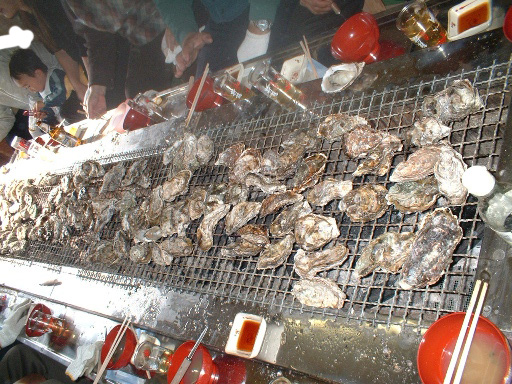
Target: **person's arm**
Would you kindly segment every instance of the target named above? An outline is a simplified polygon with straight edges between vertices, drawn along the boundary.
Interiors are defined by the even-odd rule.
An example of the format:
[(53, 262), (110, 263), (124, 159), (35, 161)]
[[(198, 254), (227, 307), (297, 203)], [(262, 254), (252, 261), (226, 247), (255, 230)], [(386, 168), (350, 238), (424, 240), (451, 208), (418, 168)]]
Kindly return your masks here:
[(78, 98), (82, 101), (84, 100), (85, 93), (87, 90), (87, 86), (80, 81), (80, 68), (79, 64), (68, 55), (66, 51), (62, 50), (56, 52), (55, 55), (64, 70), (77, 94)]
[(331, 0), (300, 0), (300, 2), (301, 6), (306, 7), (309, 11), (315, 15), (318, 15), (327, 13), (332, 11), (332, 7), (333, 1)]
[(11, 108), (7, 106), (3, 105), (0, 105), (0, 140), (4, 140), (7, 135), (11, 129), (12, 129), (15, 122), (15, 117), (13, 112)]
[(198, 28), (195, 21), (192, 5), (192, 0), (154, 0), (162, 18), (174, 35), (179, 44), (183, 46), (186, 37), (192, 33), (197, 31)]

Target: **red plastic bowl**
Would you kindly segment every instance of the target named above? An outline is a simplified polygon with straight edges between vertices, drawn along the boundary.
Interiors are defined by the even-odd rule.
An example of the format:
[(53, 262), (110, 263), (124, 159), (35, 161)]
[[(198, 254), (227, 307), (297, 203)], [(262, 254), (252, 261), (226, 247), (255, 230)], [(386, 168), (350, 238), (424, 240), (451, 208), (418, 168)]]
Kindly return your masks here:
[(503, 27), (504, 34), (507, 39), (512, 42), (512, 5), (508, 10), (505, 16)]
[(377, 61), (380, 49), (379, 40), (380, 33), (377, 22), (371, 14), (365, 12), (361, 12), (352, 16), (342, 24), (335, 34), (331, 42), (331, 54), (338, 60), (345, 62), (359, 62), (363, 61), (369, 63)]
[[(199, 112), (208, 109), (217, 107), (223, 104), (226, 100), (221, 96), (213, 91), (213, 80), (211, 77), (207, 76), (203, 85), (203, 87), (195, 108), (195, 111)], [(193, 101), (200, 83), (201, 78), (198, 78), (194, 83), (192, 87), (187, 96), (186, 104), (188, 108), (191, 108)]]
[[(115, 352), (111, 360), (107, 365), (107, 369), (114, 370), (122, 368), (128, 365), (133, 354), (137, 344), (137, 340), (135, 335), (133, 331), (129, 327), (125, 333), (123, 337), (124, 341), (124, 346), (122, 339), (118, 346), (121, 351), (117, 360), (113, 360), (117, 352)], [(109, 332), (102, 347), (101, 352), (101, 362), (103, 363), (106, 358), (109, 351), (122, 325), (117, 325)]]
[[(200, 343), (192, 359), (192, 362), (180, 383), (183, 384), (194, 382), (197, 384), (214, 384), (219, 381), (218, 368), (214, 363), (210, 354), (206, 348)], [(167, 378), (168, 383), (171, 383), (183, 361), (189, 354), (195, 343), (194, 341), (187, 341), (177, 348), (170, 361), (170, 365)], [(198, 372), (198, 374), (190, 374), (191, 371)]]
[[(28, 317), (25, 327), (25, 332), (28, 337), (37, 337), (41, 336), (46, 333), (50, 330), (49, 323), (51, 318), (52, 313), (50, 309), (46, 306), (42, 304), (36, 304)], [(42, 327), (34, 330), (30, 329), (35, 325), (34, 316), (36, 311), (41, 311), (47, 316), (43, 316), (43, 321), (45, 321), (49, 324), (46, 327)]]
[[(423, 383), (428, 384), (442, 384), (451, 356), (456, 341), (465, 316), (465, 312), (457, 312), (445, 316), (433, 323), (428, 329), (424, 335), (420, 343), (417, 356), (417, 365), (420, 377)], [(500, 330), (490, 321), (484, 317), (480, 316), (475, 333), (475, 337), (479, 334), (489, 337), (496, 341), (503, 349), (506, 355), (506, 367), (510, 367), (511, 362), (511, 354), (510, 347), (507, 340)], [(510, 368), (507, 374), (510, 375)]]

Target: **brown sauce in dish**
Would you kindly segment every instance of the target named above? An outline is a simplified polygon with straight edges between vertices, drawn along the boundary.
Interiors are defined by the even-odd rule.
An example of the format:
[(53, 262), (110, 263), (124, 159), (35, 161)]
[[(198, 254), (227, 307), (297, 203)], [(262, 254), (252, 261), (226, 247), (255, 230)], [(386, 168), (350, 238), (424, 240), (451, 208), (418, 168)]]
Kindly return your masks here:
[(469, 11), (460, 15), (459, 20), (458, 33), (461, 33), (485, 22), (489, 19), (489, 4), (482, 4)]
[(252, 320), (245, 320), (242, 325), (238, 339), (237, 344), (237, 349), (241, 351), (247, 352), (251, 352), (253, 350), (256, 339), (260, 326), (260, 322)]

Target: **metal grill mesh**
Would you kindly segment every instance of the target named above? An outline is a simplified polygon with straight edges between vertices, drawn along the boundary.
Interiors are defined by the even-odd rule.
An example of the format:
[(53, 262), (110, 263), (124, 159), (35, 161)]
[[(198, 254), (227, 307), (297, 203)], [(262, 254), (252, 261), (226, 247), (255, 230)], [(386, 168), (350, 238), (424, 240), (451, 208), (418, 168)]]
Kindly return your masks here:
[[(259, 270), (255, 268), (257, 257), (234, 260), (223, 258), (219, 249), (227, 244), (228, 238), (223, 232), (223, 220), (215, 229), (213, 249), (205, 253), (197, 248), (191, 257), (176, 258), (171, 266), (136, 265), (128, 261), (121, 266), (113, 267), (99, 264), (83, 265), (76, 256), (76, 247), (33, 241), (22, 258), (47, 263), (80, 267), (80, 276), (113, 284), (130, 285), (140, 283), (196, 292), (242, 302), (259, 304), (273, 311), (297, 311), (377, 325), (379, 324), (424, 327), (446, 313), (465, 309), (473, 284), (483, 224), (477, 216), (475, 200), (470, 196), (464, 205), (452, 207), (452, 211), (458, 218), (464, 233), (463, 238), (454, 254), (454, 259), (446, 274), (436, 285), (422, 289), (404, 290), (398, 287), (399, 274), (376, 272), (360, 280), (354, 278), (354, 266), (362, 251), (370, 240), (387, 231), (415, 231), (425, 213), (403, 214), (390, 207), (383, 217), (364, 225), (352, 223), (346, 215), (338, 211), (336, 200), (322, 208), (313, 209), (315, 213), (336, 217), (341, 234), (337, 241), (350, 249), (350, 257), (342, 266), (319, 275), (334, 279), (349, 297), (343, 309), (335, 310), (304, 307), (292, 297), (291, 290), (298, 277), (293, 272), (293, 252), (285, 264), (275, 269)], [(272, 148), (277, 149), (288, 133), (296, 128), (313, 128), (328, 114), (342, 112), (366, 117), (374, 127), (402, 137), (418, 115), (424, 95), (440, 91), (457, 79), (469, 79), (479, 90), (485, 105), (484, 109), (459, 122), (452, 123), (452, 132), (449, 139), (453, 147), (460, 152), (468, 165), (481, 164), (495, 171), (502, 142), (503, 132), (510, 99), (511, 61), (423, 82), (360, 94), (343, 94), (329, 104), (315, 105), (313, 110), (317, 116), (300, 113), (283, 113), (224, 126), (200, 129), (196, 134), (208, 134), (215, 143), (215, 156), (232, 144), (242, 141), (248, 146), (262, 150)], [(368, 183), (377, 183), (389, 188), (389, 173), (382, 177), (370, 176), (352, 177), (358, 162), (345, 160), (339, 141), (329, 144), (324, 141), (321, 151), (329, 157), (324, 176), (347, 180), (352, 179), (355, 187)], [(162, 162), (163, 147), (150, 150), (128, 153), (100, 159), (104, 164), (122, 161), (131, 164), (135, 158), (148, 157), (153, 188), (166, 180), (167, 169)], [(212, 162), (194, 173), (190, 187), (209, 185), (228, 181), (227, 168), (212, 166)], [(118, 219), (112, 221), (103, 231), (102, 238), (112, 238), (120, 224)], [(195, 233), (200, 220), (195, 220), (189, 227), (188, 236), (197, 244)], [(392, 168), (410, 154), (409, 148), (395, 155)], [(269, 225), (276, 215), (251, 221)], [(261, 201), (265, 196), (252, 190), (249, 199)]]

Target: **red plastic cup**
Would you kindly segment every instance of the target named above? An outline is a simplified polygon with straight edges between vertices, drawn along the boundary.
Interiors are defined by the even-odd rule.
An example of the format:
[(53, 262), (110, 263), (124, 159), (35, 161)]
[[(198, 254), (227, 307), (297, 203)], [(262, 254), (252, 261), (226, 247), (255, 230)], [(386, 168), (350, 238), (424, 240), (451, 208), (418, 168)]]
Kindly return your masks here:
[(352, 16), (341, 25), (335, 34), (331, 42), (331, 54), (336, 59), (345, 62), (362, 62), (371, 63), (377, 61), (380, 49), (379, 38), (380, 34), (377, 22), (371, 14), (365, 12), (361, 12)]
[(512, 42), (512, 5), (508, 10), (505, 16), (504, 21), (503, 28), (504, 34), (507, 39)]
[[(182, 384), (192, 383), (201, 384), (216, 384), (219, 380), (219, 373), (218, 368), (213, 361), (211, 356), (207, 349), (200, 343), (192, 359), (191, 365), (180, 382)], [(168, 371), (167, 382), (171, 383), (183, 362), (189, 354), (195, 343), (194, 341), (187, 341), (177, 348), (170, 361), (170, 366)]]
[[(451, 358), (454, 347), (466, 313), (464, 312), (458, 312), (444, 316), (432, 324), (425, 333), (419, 345), (417, 357), (417, 365), (420, 377), (423, 383), (428, 384), (442, 384)], [(472, 346), (474, 346), (478, 339), (495, 345), (497, 354), (492, 358), (497, 358), (498, 354), (503, 354), (504, 358), (504, 368), (503, 377), (510, 377), (511, 372), (510, 368), (511, 364), (511, 351), (507, 340), (501, 331), (490, 321), (484, 317), (480, 316), (474, 335)], [(468, 368), (469, 360), (465, 367)], [(503, 383), (509, 382), (503, 379)]]
[[(114, 370), (122, 368), (128, 365), (136, 347), (137, 341), (135, 334), (129, 327), (118, 345), (117, 351), (113, 355), (106, 368), (110, 370)], [(121, 328), (121, 325), (116, 325), (107, 335), (101, 350), (101, 363), (103, 364), (116, 337)]]
[[(198, 112), (208, 109), (217, 107), (225, 103), (226, 100), (221, 96), (214, 92), (213, 86), (214, 80), (209, 76), (207, 76), (203, 85), (203, 87), (195, 108), (195, 111)], [(201, 79), (199, 77), (194, 83), (187, 96), (186, 104), (188, 108), (191, 108), (194, 99)]]

